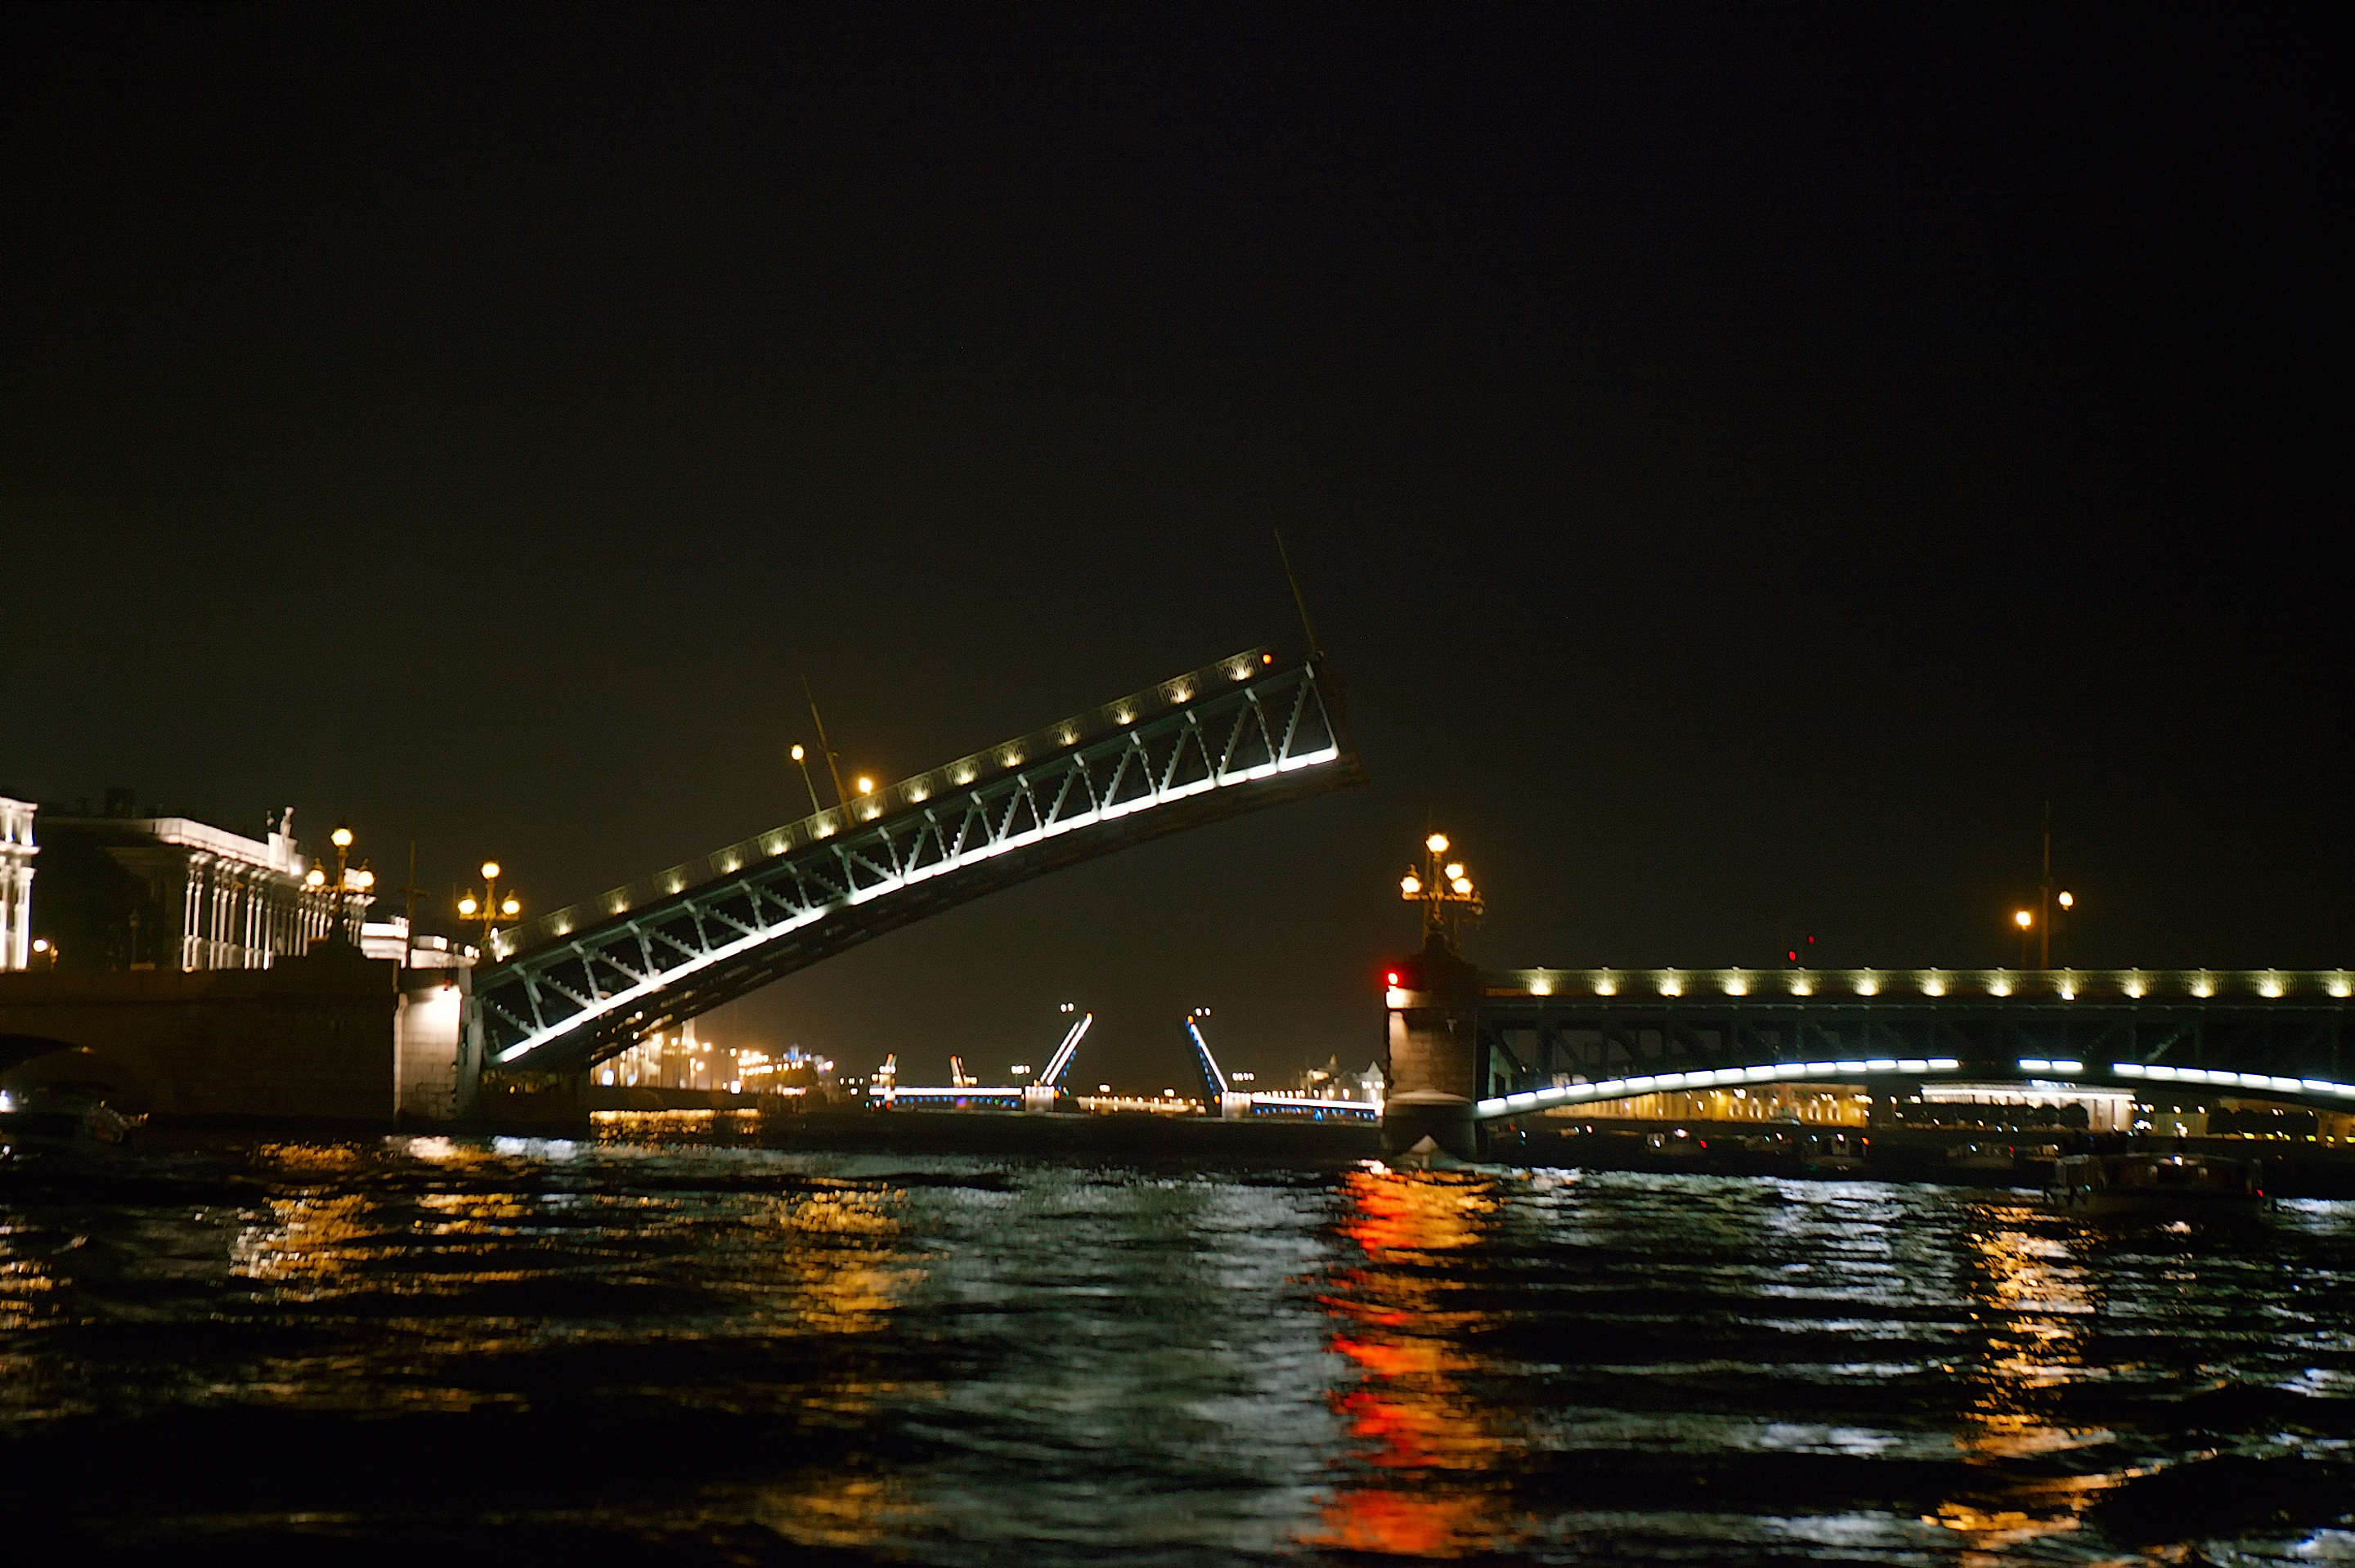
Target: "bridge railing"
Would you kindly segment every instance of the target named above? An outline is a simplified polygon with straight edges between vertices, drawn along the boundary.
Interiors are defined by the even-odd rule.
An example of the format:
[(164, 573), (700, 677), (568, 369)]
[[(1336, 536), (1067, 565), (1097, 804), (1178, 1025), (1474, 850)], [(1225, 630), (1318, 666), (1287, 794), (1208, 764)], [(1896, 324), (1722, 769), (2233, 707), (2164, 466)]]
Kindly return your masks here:
[(1749, 999), (1759, 1002), (1994, 999), (2078, 1001), (2344, 1001), (2355, 992), (2355, 977), (2349, 970), (2073, 969), (2046, 970), (1915, 969), (1598, 968), (1487, 970), (1490, 996), (1646, 999)]
[(830, 839), (846, 831), (923, 804), (941, 796), (1184, 707), (1207, 693), (1249, 680), (1273, 663), (1273, 650), (1258, 646), (1074, 716), (859, 796), (839, 808), (825, 810), (578, 903), (496, 933), (489, 956), (500, 961), (561, 939), (580, 930), (642, 906), (734, 875), (744, 868)]

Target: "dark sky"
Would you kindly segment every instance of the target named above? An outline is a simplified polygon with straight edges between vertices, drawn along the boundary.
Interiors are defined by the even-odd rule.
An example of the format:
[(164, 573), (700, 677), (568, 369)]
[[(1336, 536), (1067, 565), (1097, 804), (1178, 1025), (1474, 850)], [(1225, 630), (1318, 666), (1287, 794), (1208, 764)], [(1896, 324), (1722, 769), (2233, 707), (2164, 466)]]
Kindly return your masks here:
[(1378, 1045), (1377, 968), (1413, 937), (1393, 885), (1430, 812), (1455, 833), (1493, 903), (1472, 950), (1488, 963), (1768, 963), (1808, 932), (1830, 963), (1996, 963), (2048, 798), (2083, 963), (2353, 963), (2345, 530), (2347, 91), (2325, 11), (1890, 7), (926, 10), (16, 6), (1, 13), (0, 788), (67, 801), (112, 786), (249, 831), (290, 800), (314, 834), (348, 815), (379, 871), (400, 871), (412, 825), (430, 888), (494, 853), (540, 910), (798, 816), (805, 672), (856, 768), (911, 772), (1259, 641), (1301, 642), (1268, 533), (1285, 528), (1326, 643), (1348, 678), (1371, 787), (1149, 846), (1002, 895), (788, 980), (709, 1021), (724, 1043), (802, 1041), (864, 1065), (896, 1048), (917, 1075), (1042, 1056), (1067, 997), (1101, 1015), (1081, 1077), (1183, 1086), (1179, 1012), (1210, 1004), (1230, 1064), (1274, 1073)]

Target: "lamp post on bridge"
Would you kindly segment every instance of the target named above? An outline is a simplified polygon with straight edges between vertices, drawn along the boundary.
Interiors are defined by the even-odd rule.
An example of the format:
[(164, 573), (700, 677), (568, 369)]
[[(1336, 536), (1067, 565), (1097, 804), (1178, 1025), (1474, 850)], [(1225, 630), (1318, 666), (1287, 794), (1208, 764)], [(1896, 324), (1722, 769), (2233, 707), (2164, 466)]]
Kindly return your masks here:
[(511, 894), (502, 900), (497, 897), (496, 885), (503, 870), (496, 861), (486, 861), (479, 867), (485, 881), (485, 890), (479, 900), (471, 890), (459, 898), (457, 908), (462, 918), (479, 921), (483, 924), (482, 958), (485, 964), (493, 959), (492, 940), (496, 933), (496, 923), (500, 917), (513, 918), (520, 914), (520, 902)]
[[(2056, 891), (2052, 874), (2051, 807), (2049, 800), (2045, 801), (2039, 906), (2036, 916), (2040, 938), (2040, 969), (2049, 971), (2052, 964), (2055, 934), (2065, 935), (2060, 923), (2074, 905), (2073, 894), (2064, 888)], [(2062, 959), (2064, 967), (2067, 961), (2064, 943)]]
[(814, 782), (807, 765), (805, 747), (799, 743), (794, 743), (790, 749), (790, 757), (799, 768), (813, 807), (813, 815), (821, 814), (825, 810), (815, 791)]
[[(2049, 886), (2041, 890), (2045, 895), (2042, 915), (2027, 908), (2017, 909), (2011, 916), (2020, 937), (2022, 951), (2021, 969), (2029, 969), (2029, 947), (2031, 931), (2038, 937), (2039, 970), (2049, 971), (2051, 967), (2054, 930), (2063, 917), (2073, 909), (2075, 900), (2073, 893), (2065, 889), (2054, 893)], [(2062, 957), (2064, 966), (2066, 962), (2065, 942)]]
[[(333, 881), (329, 940), (347, 946), (356, 946), (355, 934), (351, 930), (352, 894), (367, 894), (374, 886), (375, 875), (365, 862), (356, 869), (349, 865), (349, 853), (356, 837), (347, 824), (338, 824), (330, 836), (337, 857)], [(324, 890), (331, 880), (323, 866), (314, 864), (304, 877), (305, 885), (315, 891)]]
[(1423, 906), (1422, 925), (1426, 945), (1435, 937), (1452, 948), (1456, 947), (1457, 927), (1465, 921), (1476, 922), (1486, 911), (1482, 901), (1462, 862), (1443, 860), (1451, 844), (1445, 833), (1433, 832), (1423, 841), (1427, 857), (1421, 872), (1411, 867), (1399, 882), (1402, 901)]
[(1487, 1091), (1486, 1060), (1477, 1032), (1482, 983), (1478, 970), (1460, 955), (1455, 943), (1460, 925), (1480, 917), (1486, 906), (1463, 862), (1447, 859), (1451, 842), (1444, 832), (1432, 832), (1424, 840), (1425, 863), (1400, 877), (1401, 901), (1420, 906), (1423, 943), (1420, 952), (1386, 973), (1387, 1046), (1384, 1074), (1391, 1086), (1383, 1108), (1383, 1148), (1390, 1154), (1427, 1156), (1435, 1151), (1464, 1160), (1478, 1157), (1478, 1137), (1472, 1119), (1473, 1099)]

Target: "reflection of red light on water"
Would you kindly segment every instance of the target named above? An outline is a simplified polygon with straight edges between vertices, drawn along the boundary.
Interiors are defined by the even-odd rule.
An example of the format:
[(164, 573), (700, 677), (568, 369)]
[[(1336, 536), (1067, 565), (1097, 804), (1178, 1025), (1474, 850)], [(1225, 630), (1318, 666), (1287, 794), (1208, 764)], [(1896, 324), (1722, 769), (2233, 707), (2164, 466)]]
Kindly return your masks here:
[(1324, 1533), (1313, 1543), (1343, 1550), (1426, 1556), (1447, 1554), (1486, 1536), (1470, 1529), (1481, 1502), (1478, 1498), (1452, 1496), (1418, 1497), (1387, 1489), (1367, 1489), (1340, 1493), (1324, 1510)]
[(1429, 1369), (1429, 1357), (1398, 1345), (1380, 1341), (1356, 1340), (1336, 1334), (1331, 1342), (1331, 1349), (1349, 1357), (1378, 1376), (1397, 1377)]
[(1403, 1404), (1362, 1391), (1338, 1399), (1337, 1410), (1348, 1422), (1352, 1436), (1382, 1446), (1379, 1451), (1368, 1457), (1370, 1462), (1384, 1468), (1414, 1469), (1428, 1467), (1433, 1460), (1423, 1430), (1429, 1420)]
[(1319, 1296), (1316, 1301), (1327, 1310), (1353, 1319), (1362, 1323), (1382, 1327), (1401, 1327), (1410, 1321), (1409, 1315), (1402, 1311), (1378, 1308), (1339, 1298)]
[(1357, 1195), (1360, 1215), (1341, 1225), (1341, 1232), (1372, 1255), (1412, 1248), (1424, 1242), (1423, 1220), (1402, 1192), (1380, 1186), (1373, 1186), (1359, 1191)]

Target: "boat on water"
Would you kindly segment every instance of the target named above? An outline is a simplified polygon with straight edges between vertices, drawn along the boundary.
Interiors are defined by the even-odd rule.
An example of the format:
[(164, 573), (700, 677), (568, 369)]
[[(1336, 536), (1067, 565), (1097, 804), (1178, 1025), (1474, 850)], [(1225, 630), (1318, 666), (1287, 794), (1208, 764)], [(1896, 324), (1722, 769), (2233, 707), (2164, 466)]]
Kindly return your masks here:
[(0, 1092), (0, 1145), (48, 1146), (85, 1144), (123, 1146), (146, 1118), (126, 1115), (110, 1104), (97, 1086), (68, 1084), (39, 1086), (28, 1091)]
[(2056, 1160), (2046, 1195), (2048, 1205), (2061, 1212), (2083, 1217), (2174, 1220), (2230, 1217), (2257, 1213), (2265, 1203), (2261, 1161), (2201, 1154), (2142, 1152), (2073, 1155)]

